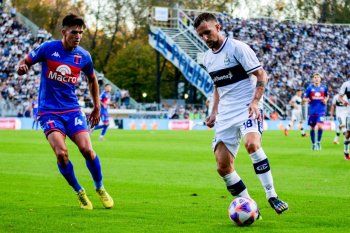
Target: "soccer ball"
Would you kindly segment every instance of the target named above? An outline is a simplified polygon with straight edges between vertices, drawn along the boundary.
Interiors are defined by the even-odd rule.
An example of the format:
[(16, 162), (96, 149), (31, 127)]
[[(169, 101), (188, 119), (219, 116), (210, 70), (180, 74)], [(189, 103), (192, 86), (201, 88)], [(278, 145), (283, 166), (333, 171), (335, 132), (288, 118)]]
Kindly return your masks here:
[(250, 225), (258, 218), (259, 214), (258, 208), (256, 202), (253, 200), (248, 198), (240, 197), (236, 197), (230, 204), (228, 210), (229, 217), (233, 222), (239, 226), (246, 226)]

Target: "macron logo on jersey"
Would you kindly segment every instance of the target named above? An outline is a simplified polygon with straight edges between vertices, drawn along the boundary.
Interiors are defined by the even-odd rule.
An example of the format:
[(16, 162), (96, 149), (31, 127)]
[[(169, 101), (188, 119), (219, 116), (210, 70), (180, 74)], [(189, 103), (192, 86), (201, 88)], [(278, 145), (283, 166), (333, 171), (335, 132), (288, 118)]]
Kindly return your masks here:
[(49, 72), (48, 78), (53, 80), (60, 81), (66, 83), (71, 83), (75, 84), (77, 81), (77, 77), (71, 76), (71, 72), (72, 74), (70, 67), (66, 65), (59, 65), (54, 72), (52, 71)]
[(59, 57), (60, 57), (59, 53), (56, 51), (50, 56)]

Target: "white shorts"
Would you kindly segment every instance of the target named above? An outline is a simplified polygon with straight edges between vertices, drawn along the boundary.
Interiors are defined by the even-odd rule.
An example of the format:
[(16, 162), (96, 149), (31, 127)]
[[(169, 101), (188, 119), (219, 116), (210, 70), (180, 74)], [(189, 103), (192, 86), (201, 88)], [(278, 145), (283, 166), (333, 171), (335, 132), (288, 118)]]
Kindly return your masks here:
[(302, 115), (302, 111), (300, 110), (294, 110), (293, 108), (292, 112), (291, 121), (297, 121), (301, 122), (303, 118)]
[(336, 118), (339, 124), (339, 125), (344, 126), (346, 125), (346, 119), (349, 114), (348, 115), (348, 110), (346, 109), (336, 109)]
[(240, 144), (241, 138), (245, 136), (248, 133), (255, 132), (261, 135), (263, 131), (263, 112), (261, 109), (261, 119), (257, 119), (247, 118), (230, 125), (230, 121), (225, 124), (225, 122), (220, 122), (220, 126), (215, 128), (215, 136), (212, 143), (212, 148), (214, 152), (216, 148), (220, 142), (224, 143), (228, 150), (229, 150), (233, 157), (236, 157)]

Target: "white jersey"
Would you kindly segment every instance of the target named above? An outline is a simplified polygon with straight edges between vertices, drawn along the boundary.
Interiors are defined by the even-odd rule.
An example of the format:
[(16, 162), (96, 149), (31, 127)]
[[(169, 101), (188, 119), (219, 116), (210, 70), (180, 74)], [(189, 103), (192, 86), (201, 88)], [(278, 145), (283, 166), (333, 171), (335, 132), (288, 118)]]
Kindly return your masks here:
[(339, 95), (345, 95), (347, 98), (348, 101), (350, 98), (350, 81), (347, 81), (343, 83), (340, 89)]
[(297, 111), (301, 111), (302, 109), (302, 98), (300, 96), (296, 95), (292, 97), (291, 102), (295, 104), (292, 105), (293, 109), (293, 110)]
[[(337, 113), (345, 110), (346, 108), (343, 103), (339, 100), (339, 96), (341, 95), (337, 94), (333, 97), (332, 102), (332, 106), (333, 104), (336, 108), (335, 107), (336, 113)], [(347, 100), (348, 102), (346, 94), (343, 98), (346, 102)]]
[[(347, 107), (339, 100), (339, 94), (337, 94), (333, 97), (332, 104), (334, 106), (335, 106), (336, 119), (337, 119), (340, 125), (344, 125), (346, 121), (346, 117), (349, 115), (349, 111)], [(346, 95), (342, 98), (346, 101), (348, 101)]]
[[(215, 52), (208, 50), (204, 56), (203, 63), (211, 77), (218, 91), (219, 97), (219, 104), (218, 109), (217, 122), (224, 122), (233, 124), (248, 118), (248, 107), (252, 100), (253, 99), (256, 87), (256, 79), (249, 74), (261, 68), (261, 65), (254, 52), (248, 45), (240, 41), (234, 39), (226, 38), (221, 47)], [(260, 101), (260, 107), (262, 107), (262, 101)]]

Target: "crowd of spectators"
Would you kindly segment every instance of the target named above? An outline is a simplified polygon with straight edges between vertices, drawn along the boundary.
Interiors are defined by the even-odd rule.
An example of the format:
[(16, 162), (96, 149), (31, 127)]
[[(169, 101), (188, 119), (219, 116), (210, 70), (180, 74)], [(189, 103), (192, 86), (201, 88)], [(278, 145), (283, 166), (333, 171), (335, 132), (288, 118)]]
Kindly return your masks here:
[[(334, 25), (304, 23), (292, 21), (280, 21), (268, 18), (246, 19), (234, 18), (226, 14), (218, 13), (217, 17), (222, 27), (223, 33), (228, 37), (237, 39), (249, 44), (256, 53), (269, 75), (270, 79), (268, 90), (270, 100), (274, 101), (282, 107), (286, 106), (290, 99), (295, 93), (296, 89), (304, 89), (311, 81), (311, 75), (314, 73), (320, 73), (323, 77), (322, 83), (328, 85), (330, 96), (337, 92), (341, 84), (350, 77), (350, 25)], [(186, 13), (193, 20), (200, 12), (190, 12)]]
[[(37, 96), (40, 84), (41, 64), (36, 64), (30, 69), (27, 75), (21, 76), (17, 75), (16, 70), (18, 63), (26, 54), (37, 47), (44, 42), (52, 39), (52, 35), (43, 29), (39, 29), (35, 35), (34, 35), (16, 19), (16, 11), (12, 10), (5, 12), (0, 6), (0, 117), (6, 115), (30, 117), (31, 105), (32, 100)], [(91, 107), (92, 104), (88, 89), (88, 85), (86, 77), (82, 74), (77, 85), (76, 91), (81, 107)], [(117, 108), (128, 108), (130, 105), (130, 93), (126, 90), (115, 91), (112, 101), (116, 102), (110, 106)]]

